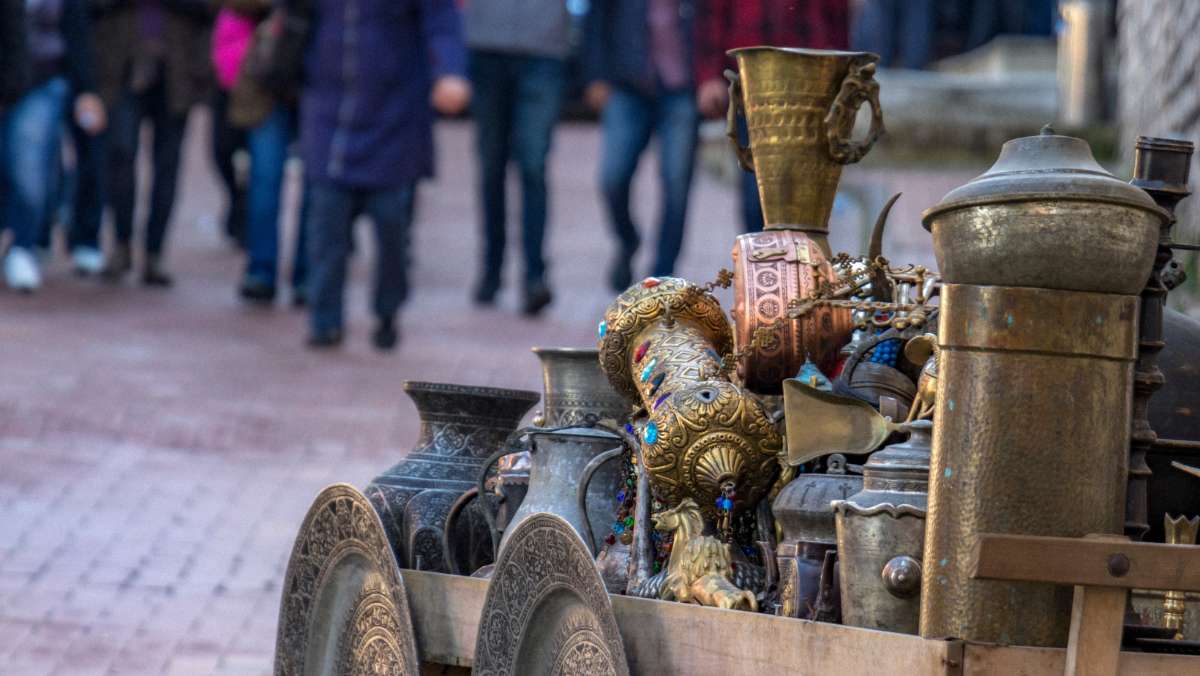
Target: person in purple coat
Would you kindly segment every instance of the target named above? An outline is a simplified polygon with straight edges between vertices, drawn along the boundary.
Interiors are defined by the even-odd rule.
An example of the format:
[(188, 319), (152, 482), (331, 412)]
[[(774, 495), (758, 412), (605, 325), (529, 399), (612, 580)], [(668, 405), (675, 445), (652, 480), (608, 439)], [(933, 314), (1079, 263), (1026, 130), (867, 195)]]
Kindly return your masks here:
[(359, 214), (367, 214), (374, 223), (377, 246), (373, 311), (377, 321), (372, 341), (379, 350), (392, 349), (398, 341), (396, 315), (408, 291), (408, 232), (413, 215), (417, 181), (434, 175), (434, 148), (432, 126), (435, 111), (456, 115), (468, 106), (471, 90), (466, 77), (466, 56), (459, 16), (453, 0), (314, 0), (312, 25), (301, 102), (301, 151), (309, 182), (309, 253), (310, 347), (336, 347), (343, 339), (343, 294), (352, 223)]

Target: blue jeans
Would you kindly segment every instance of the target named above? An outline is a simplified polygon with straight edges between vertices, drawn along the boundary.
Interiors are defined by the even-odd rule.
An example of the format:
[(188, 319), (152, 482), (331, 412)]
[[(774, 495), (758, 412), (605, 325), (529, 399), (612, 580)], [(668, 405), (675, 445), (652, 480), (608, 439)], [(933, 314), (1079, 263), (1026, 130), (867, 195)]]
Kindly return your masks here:
[(69, 86), (64, 78), (58, 76), (29, 91), (0, 117), (0, 169), (3, 173), (3, 208), (0, 212), (0, 231), (6, 228), (13, 230), (13, 247), (33, 248), (37, 242), (41, 228), (47, 222), (57, 184), (60, 160), (61, 127), (69, 96)]
[(313, 180), (308, 185), (306, 226), (308, 230), (310, 326), (315, 334), (342, 328), (343, 322), (343, 299), (347, 260), (351, 244), (353, 223), (359, 214), (365, 214), (373, 220), (377, 250), (374, 279), (374, 313), (379, 320), (392, 320), (408, 294), (408, 243), (415, 202), (415, 183), (392, 188), (370, 189), (349, 187), (330, 182)]
[(913, 69), (923, 69), (932, 58), (935, 22), (935, 0), (867, 0), (851, 30), (851, 42), (853, 49), (874, 52), (880, 56), (880, 66)]
[(630, 211), (630, 192), (632, 180), (641, 155), (648, 145), (652, 135), (658, 137), (662, 206), (658, 246), (652, 274), (658, 276), (671, 275), (681, 249), (695, 158), (699, 117), (694, 92), (690, 89), (649, 96), (621, 87), (615, 87), (602, 114), (603, 145), (600, 176), (602, 192), (608, 209), (611, 222), (622, 248), (621, 255), (631, 256), (639, 245), (639, 236)]
[[(261, 124), (248, 132), (247, 139), (251, 162), (248, 186), (248, 212), (246, 238), (248, 261), (246, 275), (273, 287), (276, 281), (279, 253), (281, 194), (290, 144), (295, 128), (293, 111), (279, 104)], [(293, 273), (294, 280), (304, 278), (303, 255), (297, 255)], [(304, 231), (302, 215), (297, 243), (297, 252), (303, 252)]]
[(482, 282), (492, 286), (499, 286), (506, 240), (506, 169), (511, 158), (519, 168), (522, 190), (522, 240), (526, 283), (542, 281), (546, 266), (543, 253), (547, 211), (546, 161), (551, 145), (553, 128), (559, 117), (563, 95), (565, 64), (559, 59), (473, 50), (470, 55), (470, 71), (474, 89), (472, 111), (477, 133), (485, 245), (483, 255)]

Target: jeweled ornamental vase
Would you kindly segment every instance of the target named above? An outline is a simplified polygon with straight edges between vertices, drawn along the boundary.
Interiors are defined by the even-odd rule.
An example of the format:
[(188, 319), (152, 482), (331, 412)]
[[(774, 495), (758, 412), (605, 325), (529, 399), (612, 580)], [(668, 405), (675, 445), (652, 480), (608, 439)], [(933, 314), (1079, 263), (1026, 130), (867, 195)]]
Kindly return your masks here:
[(642, 454), (656, 495), (673, 507), (686, 497), (693, 498), (707, 517), (716, 521), (719, 509), (733, 513), (758, 504), (778, 474), (777, 457), (782, 447), (782, 438), (760, 400), (735, 382), (722, 369), (722, 356), (731, 349), (731, 327), (714, 296), (683, 279), (665, 277), (642, 280), (625, 291), (610, 305), (600, 326), (600, 362), (612, 386), (631, 403), (644, 411), (641, 427)]
[[(401, 567), (444, 572), (451, 570), (443, 556), (443, 531), (447, 514), (455, 501), (466, 491), (476, 485), (484, 461), (504, 443), (539, 397), (535, 392), (451, 384), (407, 381), (403, 388), (417, 408), (421, 423), (420, 438), (404, 459), (374, 479), (365, 491), (381, 518)], [(467, 508), (457, 527), (455, 541), (468, 544), (459, 548), (469, 560), (460, 562), (459, 569), (474, 570), (490, 561), (492, 543), (484, 520), (474, 506)]]

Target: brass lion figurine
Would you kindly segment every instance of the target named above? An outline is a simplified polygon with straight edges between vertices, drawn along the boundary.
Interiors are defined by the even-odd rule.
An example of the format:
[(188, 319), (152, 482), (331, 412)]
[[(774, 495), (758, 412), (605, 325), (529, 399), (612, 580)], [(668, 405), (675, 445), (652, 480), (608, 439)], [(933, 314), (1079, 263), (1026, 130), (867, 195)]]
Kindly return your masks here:
[(758, 605), (753, 593), (740, 589), (733, 584), (732, 556), (730, 546), (714, 537), (703, 534), (703, 521), (700, 508), (692, 498), (684, 498), (677, 507), (655, 514), (653, 518), (655, 530), (674, 533), (674, 543), (668, 563), (666, 579), (661, 592), (661, 599), (694, 603), (728, 609), (758, 610)]

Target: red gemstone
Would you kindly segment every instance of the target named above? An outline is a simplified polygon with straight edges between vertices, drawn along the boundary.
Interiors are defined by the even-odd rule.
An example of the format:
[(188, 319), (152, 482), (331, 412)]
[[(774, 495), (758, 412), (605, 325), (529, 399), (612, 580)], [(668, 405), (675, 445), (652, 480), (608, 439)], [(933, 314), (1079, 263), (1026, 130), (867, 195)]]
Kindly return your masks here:
[(610, 534), (605, 538), (606, 544), (611, 545), (615, 543), (616, 539), (615, 535), (611, 534)]
[(643, 282), (643, 288), (653, 288), (659, 285), (661, 282), (660, 280), (654, 277), (648, 277)]
[(640, 363), (646, 354), (650, 346), (650, 341), (645, 341), (640, 345), (636, 348), (634, 356), (635, 363)]

